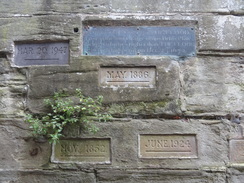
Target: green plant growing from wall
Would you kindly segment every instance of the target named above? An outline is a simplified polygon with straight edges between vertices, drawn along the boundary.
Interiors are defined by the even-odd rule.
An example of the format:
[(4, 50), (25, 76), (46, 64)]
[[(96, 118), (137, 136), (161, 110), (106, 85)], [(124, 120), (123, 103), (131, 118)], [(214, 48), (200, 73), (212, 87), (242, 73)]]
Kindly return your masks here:
[(80, 100), (76, 105), (65, 92), (61, 92), (55, 93), (52, 99), (47, 99), (43, 101), (50, 107), (50, 112), (46, 114), (28, 114), (25, 121), (29, 123), (30, 127), (33, 131), (33, 137), (46, 136), (51, 142), (56, 143), (63, 135), (62, 133), (66, 125), (77, 123), (81, 123), (86, 131), (95, 133), (99, 129), (92, 123), (95, 119), (101, 121), (106, 121), (111, 119), (111, 115), (107, 113), (102, 113), (102, 103), (103, 97), (99, 96), (95, 98), (87, 97), (84, 96), (79, 89), (76, 89), (76, 97)]

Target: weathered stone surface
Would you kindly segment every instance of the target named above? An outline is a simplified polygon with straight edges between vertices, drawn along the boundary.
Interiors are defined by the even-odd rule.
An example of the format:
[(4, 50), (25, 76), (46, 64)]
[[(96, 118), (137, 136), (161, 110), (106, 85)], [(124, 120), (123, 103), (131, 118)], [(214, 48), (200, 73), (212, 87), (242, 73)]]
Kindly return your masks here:
[(0, 8), (1, 10), (1, 14), (7, 16), (12, 15), (25, 16), (38, 15), (57, 14), (61, 13), (65, 14), (69, 14), (71, 11), (73, 14), (77, 13), (81, 13), (88, 14), (95, 13), (95, 14), (107, 12), (109, 9), (109, 0), (98, 0), (94, 1), (86, 0), (79, 1), (75, 0), (71, 0), (67, 2), (66, 0), (62, 0), (57, 2), (56, 1), (38, 0), (34, 3), (30, 0), (21, 1), (17, 2), (13, 0), (8, 1), (4, 0), (1, 4)]
[(122, 183), (127, 182), (132, 183), (136, 182), (149, 183), (169, 183), (167, 182), (177, 183), (181, 182), (182, 183), (224, 183), (225, 181), (225, 174), (216, 173), (212, 174), (204, 174), (204, 173), (197, 170), (175, 170), (149, 169), (145, 170), (127, 169), (122, 170), (120, 169), (110, 169), (108, 170), (100, 170), (99, 169), (97, 179), (98, 177), (98, 182), (101, 183), (111, 182), (111, 180), (116, 183)]
[[(76, 48), (80, 46), (79, 40), (80, 42), (80, 33), (79, 29), (78, 32), (74, 32), (74, 28), (78, 28), (82, 29), (81, 28), (81, 22), (79, 16), (64, 16), (66, 15), (58, 16), (37, 16), (33, 17), (11, 18), (12, 19), (6, 18), (0, 18), (0, 33), (2, 41), (0, 45), (0, 52), (6, 52), (9, 57), (13, 60), (13, 53), (14, 49), (13, 42), (17, 41), (32, 42), (36, 43), (44, 41), (66, 41), (71, 40), (70, 43), (71, 48), (70, 52), (73, 56), (78, 54), (76, 53), (80, 51)], [(15, 31), (20, 30), (22, 31)]]
[[(16, 1), (10, 0), (2, 0), (0, 4), (0, 137), (0, 182), (82, 182), (86, 183), (131, 182), (164, 183), (168, 182), (203, 183), (224, 183), (228, 182), (241, 183), (244, 179), (242, 156), (239, 163), (233, 160), (229, 146), (233, 139), (242, 138), (243, 117), (239, 117), (231, 122), (227, 120), (209, 120), (220, 116), (224, 118), (227, 113), (243, 115), (244, 105), (243, 41), (243, 22), (244, 8), (242, 0), (214, 1), (159, 0), (155, 1), (121, 0), (68, 0), (51, 1), (45, 0), (36, 0), (34, 4), (31, 0)], [(66, 138), (98, 138), (111, 139), (111, 164), (101, 164), (86, 162), (81, 164), (69, 163), (50, 163), (51, 146), (48, 142), (34, 141), (30, 136), (28, 125), (23, 122), (25, 113), (28, 109), (33, 112), (42, 112), (46, 109), (43, 105), (43, 99), (49, 97), (56, 91), (63, 89), (72, 94), (76, 88), (81, 88), (85, 95), (92, 96), (103, 95), (110, 112), (115, 116), (121, 117), (130, 116), (143, 119), (115, 119), (111, 122), (105, 123), (97, 123), (101, 130), (96, 134), (85, 134), (77, 127), (65, 130)], [(81, 56), (83, 51), (82, 44), (82, 30), (90, 21), (97, 25), (105, 25), (162, 26), (192, 26), (196, 29), (197, 41), (197, 56), (190, 58), (150, 57), (137, 56), (101, 57)], [(69, 66), (43, 66), (27, 68), (17, 68), (13, 63), (15, 42), (39, 43), (45, 41), (68, 41), (70, 46)], [(197, 142), (197, 158), (184, 159), (183, 157), (171, 158), (142, 158), (139, 153), (139, 136), (144, 135), (171, 135), (194, 136)], [(151, 88), (138, 86), (128, 87), (124, 86), (100, 87), (99, 82), (99, 71), (100, 67), (151, 67), (156, 68), (155, 82)], [(234, 147), (242, 154), (243, 150), (238, 144)], [(172, 118), (176, 120), (169, 120), (164, 118)], [(241, 125), (235, 124), (241, 121)]]
[(30, 0), (21, 1), (17, 2), (12, 0), (10, 1), (5, 0), (1, 3), (0, 10), (2, 16), (9, 16), (13, 15), (24, 16), (38, 15), (55, 14), (66, 14), (71, 12), (74, 14), (80, 13), (87, 14), (99, 14), (107, 12), (116, 13), (176, 13), (181, 12), (185, 13), (194, 12), (194, 13), (199, 12), (217, 12), (222, 13), (243, 14), (243, 5), (241, 0), (234, 0), (223, 2), (219, 0), (217, 1), (208, 1), (206, 0), (202, 1), (198, 0), (190, 2), (186, 0), (181, 1), (177, 0), (169, 1), (158, 0), (152, 3), (145, 0), (141, 1), (135, 0), (130, 1), (126, 0), (98, 0), (94, 1), (84, 0), (80, 1), (74, 0), (67, 1), (63, 0), (57, 2), (51, 1), (42, 0), (38, 0), (34, 3)]
[(243, 53), (244, 46), (243, 45), (244, 40), (244, 36), (242, 33), (244, 30), (244, 20), (243, 16), (204, 16), (198, 19), (199, 23), (199, 50), (203, 51), (210, 50), (217, 50), (215, 51), (224, 50), (228, 50), (239, 51)]
[(182, 103), (185, 108), (183, 110), (190, 113), (192, 112), (199, 113), (214, 112), (227, 113), (232, 111), (243, 113), (244, 106), (242, 101), (244, 100), (243, 86), (244, 76), (242, 63), (242, 59), (233, 57), (233, 58), (220, 58), (201, 57), (203, 58), (192, 59), (185, 62), (181, 65), (183, 88), (183, 101)]
[[(5, 18), (0, 19), (0, 34), (3, 40), (0, 46), (0, 51), (6, 52), (10, 55), (13, 54), (13, 41), (31, 41), (38, 42), (38, 40), (50, 40), (55, 41), (71, 40), (71, 54), (72, 56), (81, 54), (81, 51), (77, 49), (81, 46), (80, 41), (80, 35), (82, 27), (81, 17), (77, 16), (61, 16), (47, 16), (49, 17), (41, 16), (14, 18), (11, 19)], [(244, 21), (242, 16), (232, 16), (228, 15), (224, 16), (207, 16), (200, 15), (193, 17), (183, 16), (180, 18), (182, 23), (188, 26), (187, 21), (197, 21), (199, 25), (199, 31), (196, 32), (199, 34), (199, 50), (202, 52), (210, 50), (211, 51), (228, 50), (239, 51), (243, 50), (243, 44), (244, 38), (242, 33), (243, 31), (243, 23)], [(132, 22), (140, 21), (143, 17), (131, 16), (118, 16), (118, 19), (123, 20), (128, 20)], [(153, 16), (146, 16), (142, 19), (150, 25), (150, 21), (158, 20), (159, 17)], [(173, 16), (171, 21), (178, 21), (177, 25), (179, 25), (179, 18), (177, 16)], [(103, 19), (111, 19), (114, 17), (108, 16), (104, 16)], [(96, 20), (102, 20), (102, 17), (97, 17)], [(74, 28), (78, 28), (78, 32), (74, 32)], [(14, 31), (17, 29), (23, 30), (20, 32)], [(164, 24), (169, 25), (169, 21)], [(160, 23), (161, 27), (162, 23)]]
[[(96, 57), (89, 56), (85, 57), (80, 57), (71, 63), (70, 67), (34, 67), (30, 68), (29, 82), (28, 107), (33, 111), (38, 111), (42, 104), (35, 99), (39, 99), (53, 95), (54, 91), (59, 91), (63, 89), (73, 93), (76, 88), (80, 88), (85, 95), (94, 96), (100, 95), (104, 96), (104, 102), (110, 104), (118, 102), (130, 103), (139, 107), (145, 108), (145, 110), (137, 109), (134, 112), (126, 109), (121, 106), (123, 109), (119, 111), (112, 107), (113, 113), (135, 114), (142, 113), (146, 110), (151, 110), (151, 113), (160, 114), (164, 113), (175, 114), (180, 112), (179, 110), (178, 101), (180, 84), (179, 75), (179, 63), (173, 59), (164, 57), (159, 58), (135, 57), (131, 58), (123, 57)], [(110, 88), (106, 88), (99, 86), (99, 70), (100, 66), (109, 66), (124, 67), (128, 66), (132, 67), (137, 66), (147, 66), (149, 62), (151, 66), (156, 67), (156, 84), (155, 88), (149, 88), (137, 87), (131, 88), (114, 86)], [(141, 101), (150, 103), (147, 108), (147, 104), (140, 103)], [(150, 109), (151, 104), (154, 106)], [(154, 105), (153, 102), (157, 102)]]
[(0, 75), (0, 118), (13, 116), (12, 117), (24, 116), (24, 112), (23, 111), (25, 107), (25, 103), (23, 99), (23, 98), (26, 94), (26, 77), (24, 73), (18, 72), (17, 70), (13, 70), (11, 71), (8, 67), (4, 67), (4, 73)]
[(232, 183), (232, 182), (235, 183), (242, 183), (244, 178), (244, 174), (243, 167), (241, 167), (237, 169), (231, 168), (229, 171), (230, 176), (228, 177), (228, 181)]
[[(243, 21), (244, 22), (243, 16), (223, 15), (218, 15), (214, 16), (210, 15), (199, 14), (192, 16), (188, 14), (180, 16), (176, 14), (164, 15), (147, 15), (143, 14), (142, 16), (130, 15), (125, 16), (119, 15), (114, 16), (110, 15), (104, 16), (102, 19), (101, 16), (88, 17), (84, 17), (85, 22), (91, 20), (96, 20), (95, 25), (101, 25), (105, 24), (114, 25), (128, 25), (141, 26), (145, 25), (158, 26), (191, 26), (195, 27), (196, 31), (196, 36), (198, 44), (197, 49), (202, 53), (210, 54), (206, 51), (211, 51), (224, 54), (223, 50), (230, 50), (235, 53), (243, 54), (243, 44), (244, 38), (242, 33), (244, 29)], [(108, 23), (108, 22), (116, 19), (117, 23)], [(85, 24), (89, 26), (89, 23)]]
[[(229, 122), (228, 120), (222, 121), (216, 121), (212, 124), (207, 124), (208, 120), (204, 121), (181, 119), (183, 120), (163, 120), (149, 119), (146, 120), (116, 121), (96, 124), (100, 129), (96, 136), (99, 138), (111, 138), (112, 155), (111, 160), (112, 163), (110, 167), (134, 167), (149, 168), (147, 167), (156, 168), (172, 168), (170, 169), (179, 168), (186, 169), (194, 168), (194, 169), (207, 166), (210, 167), (212, 166), (219, 167), (225, 166), (225, 163), (229, 162), (228, 154), (229, 150), (228, 139), (239, 136), (239, 127), (237, 124)], [(145, 159), (139, 155), (139, 134), (154, 135), (190, 135), (188, 134), (196, 135), (197, 153), (197, 158), (184, 159), (184, 157), (170, 158), (161, 158), (155, 157)], [(73, 138), (77, 137), (81, 138), (91, 138), (95, 136), (93, 134), (84, 134), (79, 127), (76, 126), (65, 129), (66, 138)], [(83, 168), (87, 166), (83, 164)]]
[(0, 136), (1, 140), (0, 144), (2, 148), (1, 152), (1, 156), (0, 169), (8, 169), (31, 168), (37, 168), (43, 166), (49, 162), (51, 148), (49, 142), (42, 143), (38, 143), (34, 141), (30, 136), (30, 132), (28, 129), (28, 125), (24, 124), (23, 120), (19, 120), (11, 121), (5, 119), (0, 121), (0, 132), (1, 130)]
[(195, 0), (197, 1), (178, 0), (168, 1), (158, 0), (154, 2), (149, 2), (146, 0), (140, 1), (136, 0), (130, 1), (126, 0), (116, 1), (112, 0), (114, 1), (111, 1), (111, 11), (113, 12), (126, 13), (160, 13), (164, 12), (170, 13), (187, 12), (216, 12), (229, 13), (232, 11), (243, 11), (243, 5), (241, 1), (241, 0), (236, 1), (232, 0), (233, 1), (224, 2), (219, 0), (215, 1), (209, 1), (205, 0), (203, 1)]
[(6, 171), (0, 171), (0, 181), (3, 182), (11, 182), (15, 183), (26, 182), (30, 182), (37, 183), (41, 182), (66, 183), (70, 183), (68, 182), (77, 183), (95, 183), (95, 177), (93, 173), (89, 173), (73, 171), (66, 172), (60, 171), (37, 170), (15, 171), (11, 171), (4, 170)]
[[(34, 67), (30, 69), (29, 86), (30, 86), (28, 104), (33, 111), (37, 111), (42, 108), (41, 98), (50, 96), (55, 92), (63, 89), (72, 91), (76, 88), (81, 88), (84, 94), (91, 96), (103, 95), (106, 103), (112, 103), (111, 112), (115, 114), (146, 114), (150, 115), (169, 114), (181, 114), (180, 108), (188, 114), (211, 113), (218, 113), (225, 115), (231, 111), (243, 113), (243, 84), (242, 59), (238, 58), (215, 58), (209, 57), (191, 58), (180, 64), (167, 58), (163, 59), (143, 59), (137, 58), (129, 59), (125, 57), (111, 58), (104, 60), (104, 57), (82, 57), (79, 61), (74, 62), (70, 67), (44, 67), (40, 68)], [(99, 65), (110, 66), (116, 65), (118, 68), (123, 62), (123, 67), (127, 65), (137, 65), (144, 66), (147, 62), (151, 62), (151, 64), (156, 66), (157, 73), (156, 88), (135, 88), (115, 87), (109, 88), (99, 87), (98, 75)], [(116, 104), (116, 102), (126, 102), (123, 104)], [(180, 83), (183, 88), (180, 92)], [(129, 101), (134, 104), (128, 104)], [(41, 74), (45, 71), (45, 75)], [(181, 105), (179, 102), (181, 97)], [(117, 60), (123, 60), (122, 62)]]

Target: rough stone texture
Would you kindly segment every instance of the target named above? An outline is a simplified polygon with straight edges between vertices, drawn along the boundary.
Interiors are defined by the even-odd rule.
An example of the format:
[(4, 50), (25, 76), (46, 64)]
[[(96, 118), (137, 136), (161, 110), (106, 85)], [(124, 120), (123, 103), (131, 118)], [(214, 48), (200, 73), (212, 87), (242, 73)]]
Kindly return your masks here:
[[(42, 99), (51, 95), (56, 91), (60, 91), (61, 89), (65, 89), (72, 93), (76, 88), (80, 88), (85, 95), (93, 96), (102, 95), (104, 96), (104, 103), (113, 104), (117, 102), (124, 102), (129, 103), (126, 107), (136, 105), (140, 108), (143, 104), (137, 102), (150, 102), (150, 104), (154, 103), (156, 105), (151, 113), (162, 114), (162, 113), (169, 114), (176, 114), (181, 112), (178, 104), (179, 100), (180, 87), (179, 72), (179, 63), (169, 58), (158, 58), (136, 57), (132, 58), (120, 57), (113, 57), (109, 58), (103, 57), (96, 57), (89, 56), (85, 57), (80, 57), (71, 63), (71, 65), (66, 67), (34, 67), (30, 68), (29, 79), (29, 84), (28, 105), (29, 109), (38, 112), (40, 105), (39, 107), (38, 99)], [(106, 66), (147, 66), (149, 63), (155, 65), (157, 69), (156, 88), (120, 88), (116, 87), (112, 88), (104, 88), (99, 86), (98, 77), (98, 71), (101, 65)], [(114, 113), (142, 113), (146, 110), (135, 109), (135, 112), (131, 111), (119, 110), (117, 105), (116, 110), (113, 106)], [(143, 96), (139, 94), (143, 92)]]
[[(242, 163), (231, 164), (229, 158), (229, 140), (243, 137), (244, 91), (244, 74), (243, 70), (244, 56), (243, 18), (244, 12), (243, 0), (214, 1), (162, 0), (153, 1), (139, 0), (42, 0), (20, 0), (1, 0), (0, 7), (0, 137), (0, 182), (77, 182), (96, 183), (149, 182), (164, 183), (168, 182), (207, 183), (242, 183), (244, 176)], [(81, 88), (84, 94), (90, 96), (103, 95), (106, 103), (115, 117), (132, 117), (141, 119), (119, 119), (115, 118), (112, 122), (99, 124), (100, 130), (97, 134), (80, 134), (80, 128), (70, 126), (65, 132), (67, 137), (92, 138), (110, 138), (112, 147), (111, 152), (112, 157), (111, 164), (60, 164), (50, 163), (51, 147), (50, 143), (34, 140), (30, 135), (31, 131), (23, 121), (27, 110), (34, 112), (44, 112), (46, 108), (43, 104), (43, 99), (49, 97), (56, 91), (63, 89), (72, 94), (76, 88)], [(102, 25), (191, 26), (195, 27), (197, 38), (197, 56), (190, 58), (153, 57), (141, 56), (102, 57), (82, 56), (82, 26), (91, 24)], [(138, 138), (139, 134), (197, 134), (198, 158), (186, 159), (147, 159), (139, 158), (138, 151)], [(13, 64), (14, 50), (14, 42), (63, 41), (68, 39), (70, 46), (70, 53), (69, 66), (46, 66), (19, 68)], [(157, 72), (157, 83), (155, 89), (143, 88), (104, 88), (98, 86), (98, 72), (100, 66), (156, 66)], [(240, 121), (241, 125), (233, 123), (233, 119), (226, 114), (234, 115), (240, 114), (235, 120)]]
[[(244, 48), (243, 44), (244, 38), (242, 33), (244, 29), (243, 24), (244, 21), (242, 16), (224, 15), (226, 16), (218, 16), (196, 15), (192, 16), (186, 15), (182, 16), (174, 15), (169, 16), (143, 15), (142, 16), (128, 15), (124, 16), (120, 15), (109, 16), (107, 15), (103, 17), (99, 16), (93, 16), (81, 17), (77, 15), (64, 15), (60, 16), (56, 15), (49, 15), (48, 18), (44, 16), (25, 17), (3, 18), (0, 19), (0, 30), (2, 42), (0, 46), (0, 51), (8, 53), (11, 57), (13, 53), (13, 41), (26, 41), (49, 40), (70, 40), (71, 48), (71, 56), (77, 56), (82, 53), (80, 41), (81, 40), (82, 26), (81, 20), (91, 19), (102, 20), (126, 20), (136, 25), (141, 21), (144, 20), (144, 24), (150, 24), (150, 21), (158, 20), (157, 25), (169, 25), (169, 18), (173, 23), (170, 25), (180, 25), (183, 21), (187, 26), (189, 21), (193, 21), (198, 22), (197, 35), (199, 42), (198, 47), (199, 53), (219, 52), (227, 49), (231, 54), (232, 52), (241, 54)], [(74, 32), (74, 28), (79, 28), (79, 32)], [(22, 30), (17, 32), (16, 29)]]
[(89, 14), (93, 13), (95, 14), (107, 12), (109, 11), (109, 0), (95, 0), (97, 1), (85, 0), (80, 1), (78, 0), (71, 0), (67, 2), (66, 0), (57, 1), (51, 0), (52, 1), (46, 0), (37, 0), (34, 4), (32, 0), (19, 1), (17, 2), (13, 0), (9, 1), (2, 1), (1, 4), (1, 14), (4, 16), (15, 15), (22, 16), (41, 15), (56, 14), (63, 13), (61, 14), (80, 13)]
[[(70, 55), (79, 55), (77, 48), (81, 45), (79, 42), (81, 38), (79, 33), (74, 32), (74, 28), (81, 28), (81, 21), (79, 16), (71, 16), (73, 15), (68, 16), (62, 15), (64, 16), (53, 16), (44, 16), (26, 17), (18, 18), (20, 17), (6, 18), (0, 18), (0, 30), (1, 38), (2, 42), (0, 46), (0, 52), (5, 53), (8, 57), (13, 57), (14, 46), (14, 42), (21, 41), (27, 42), (36, 41), (46, 41), (50, 40), (54, 41), (65, 40), (70, 40)], [(20, 30), (22, 31), (15, 31)]]
[(243, 9), (244, 9), (242, 0), (231, 0), (223, 2), (222, 0), (210, 1), (206, 0), (202, 1), (198, 0), (192, 1), (182, 0), (184, 1), (176, 0), (170, 1), (158, 0), (154, 2), (149, 2), (145, 0), (140, 1), (138, 0), (97, 0), (93, 1), (89, 0), (71, 0), (67, 1), (63, 0), (58, 1), (38, 0), (34, 3), (30, 0), (25, 0), (24, 3), (21, 1), (17, 2), (13, 0), (3, 0), (0, 7), (2, 11), (1, 12), (2, 15), (7, 16), (12, 15), (27, 16), (43, 14), (56, 14), (61, 13), (65, 14), (70, 13), (96, 14), (103, 13), (164, 13), (191, 13), (189, 12), (198, 13), (215, 12), (220, 13), (243, 14)]
[(231, 174), (228, 179), (228, 182), (233, 183), (231, 182), (236, 183), (242, 183), (244, 178), (244, 176), (243, 167), (240, 168), (240, 167), (236, 169), (231, 168), (233, 169), (230, 169), (230, 174)]
[[(147, 168), (149, 167), (154, 168), (179, 169), (177, 168), (197, 169), (205, 167), (223, 167), (229, 160), (228, 155), (228, 139), (239, 137), (240, 133), (239, 130), (239, 126), (226, 120), (221, 121), (219, 120), (212, 121), (204, 120), (190, 120), (186, 119), (178, 120), (166, 120), (146, 119), (144, 120), (137, 120), (110, 122), (97, 124), (100, 129), (96, 136), (100, 138), (111, 138), (112, 150), (111, 148), (112, 160), (112, 167), (118, 167), (123, 168), (130, 167), (137, 168), (135, 167)], [(198, 154), (198, 158), (183, 159), (179, 158), (178, 159), (172, 158), (167, 159), (149, 158), (150, 159), (139, 158), (139, 151), (138, 139), (140, 134), (196, 134)], [(92, 134), (83, 134), (79, 127), (71, 127), (65, 132), (66, 138), (70, 137), (74, 138), (76, 137), (91, 138), (95, 136)]]
[(51, 171), (29, 170), (16, 172), (14, 171), (10, 171), (4, 170), (6, 171), (0, 171), (0, 181), (6, 183), (10, 182), (13, 183), (31, 182), (36, 183), (42, 182), (65, 183), (70, 183), (68, 182), (77, 183), (95, 183), (95, 178), (93, 173), (89, 173), (73, 171), (66, 172), (62, 171)]
[(238, 11), (243, 11), (243, 5), (241, 1), (242, 0), (236, 1), (228, 1), (224, 2), (220, 1), (208, 1), (206, 0), (202, 1), (198, 0), (192, 1), (182, 0), (184, 1), (178, 0), (168, 1), (158, 0), (154, 2), (149, 2), (146, 0), (139, 1), (137, 0), (130, 1), (126, 0), (121, 0), (123, 1), (111, 1), (111, 7), (113, 12), (128, 13), (128, 12), (139, 13), (159, 13), (166, 12), (170, 13), (187, 12), (211, 12), (228, 13)]
[(242, 33), (244, 30), (244, 20), (243, 16), (237, 17), (239, 16), (232, 16), (226, 15), (228, 16), (204, 16), (199, 19), (198, 18), (199, 24), (199, 50), (205, 51), (208, 50), (213, 50), (220, 51), (218, 50), (239, 51), (243, 51), (244, 47), (242, 43), (244, 42), (244, 36)]
[(192, 183), (224, 183), (225, 181), (225, 174), (223, 174), (217, 173), (208, 175), (196, 170), (163, 170), (159, 169), (155, 170), (156, 169), (137, 170), (133, 169), (133, 170), (128, 169), (122, 170), (118, 170), (114, 169), (112, 170), (104, 170), (98, 171), (98, 182), (101, 183), (111, 182), (111, 180), (116, 183), (120, 183), (127, 182), (132, 183), (136, 182), (149, 183), (166, 183), (171, 182)]
[(1, 141), (0, 143), (1, 147), (5, 147), (1, 151), (1, 156), (0, 169), (7, 169), (30, 168), (38, 168), (42, 166), (48, 162), (50, 157), (50, 150), (51, 150), (50, 146), (47, 142), (45, 143), (36, 143), (33, 139), (27, 136), (30, 136), (30, 131), (28, 134), (28, 126), (21, 124), (24, 122), (20, 120), (11, 121), (3, 120), (5, 121), (0, 120), (0, 129), (1, 133), (0, 135)]
[(184, 97), (182, 104), (186, 106), (184, 110), (187, 112), (204, 113), (209, 113), (213, 112), (218, 113), (238, 112), (243, 113), (244, 106), (243, 101), (244, 101), (243, 88), (243, 81), (244, 77), (243, 66), (243, 59), (238, 57), (221, 57), (215, 58), (205, 57), (201, 57), (195, 60), (192, 59), (183, 63), (181, 69), (183, 76), (182, 80), (184, 91), (183, 97)]

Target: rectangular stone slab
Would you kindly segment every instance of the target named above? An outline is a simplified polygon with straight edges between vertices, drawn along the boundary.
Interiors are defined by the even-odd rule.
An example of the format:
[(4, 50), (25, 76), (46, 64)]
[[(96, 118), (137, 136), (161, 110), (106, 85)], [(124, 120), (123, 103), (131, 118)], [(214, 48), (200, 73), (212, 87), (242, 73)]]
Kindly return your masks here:
[(100, 86), (105, 87), (145, 87), (154, 88), (156, 84), (156, 67), (101, 67), (99, 70), (99, 76)]
[(196, 135), (173, 135), (175, 134), (169, 135), (164, 135), (149, 134), (145, 135), (140, 135), (139, 138), (139, 157), (142, 158), (197, 158), (197, 142)]
[(244, 162), (244, 139), (234, 139), (230, 140), (230, 159), (231, 163), (238, 163), (243, 164)]
[(53, 144), (51, 161), (55, 163), (110, 163), (110, 139), (97, 139), (93, 138), (95, 139), (74, 139), (60, 140), (60, 142)]
[(68, 64), (69, 60), (69, 43), (67, 42), (48, 42), (44, 43), (15, 43), (14, 60), (14, 64), (18, 66), (22, 66), (41, 65), (64, 65)]
[(176, 26), (172, 27), (146, 26), (138, 26), (140, 27), (132, 26), (84, 26), (83, 33), (83, 54), (86, 55), (162, 55), (185, 56), (194, 56), (196, 51), (196, 46), (195, 29), (192, 27), (184, 27)]

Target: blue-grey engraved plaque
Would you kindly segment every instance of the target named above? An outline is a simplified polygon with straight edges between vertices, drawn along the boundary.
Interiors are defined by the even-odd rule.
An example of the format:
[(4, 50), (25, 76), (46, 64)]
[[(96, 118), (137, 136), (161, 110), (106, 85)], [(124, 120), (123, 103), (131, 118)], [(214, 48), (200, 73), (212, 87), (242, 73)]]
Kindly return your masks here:
[(67, 42), (48, 42), (46, 43), (16, 43), (15, 45), (14, 58), (14, 64), (18, 66), (22, 66), (41, 65), (64, 65), (68, 64), (69, 58), (69, 43)]
[(179, 26), (171, 27), (145, 26), (141, 26), (137, 27), (133, 26), (105, 26), (89, 27), (85, 26), (83, 32), (83, 54), (86, 55), (169, 55), (183, 57), (190, 56), (194, 56), (196, 53), (196, 46), (195, 29), (191, 27), (177, 27)]

